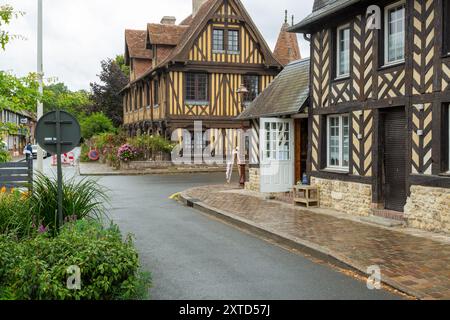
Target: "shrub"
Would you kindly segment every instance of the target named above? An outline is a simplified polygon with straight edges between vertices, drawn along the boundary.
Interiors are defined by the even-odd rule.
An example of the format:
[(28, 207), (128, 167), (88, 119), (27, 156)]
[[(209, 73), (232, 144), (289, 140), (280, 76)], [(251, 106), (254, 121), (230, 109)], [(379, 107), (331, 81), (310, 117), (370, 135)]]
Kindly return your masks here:
[(11, 161), (11, 157), (10, 154), (7, 149), (6, 144), (2, 141), (0, 139), (0, 163), (2, 163), (6, 162)]
[(146, 135), (141, 135), (128, 140), (129, 144), (130, 144), (142, 151), (143, 155), (145, 159), (149, 159), (153, 157), (158, 153), (171, 153), (174, 147), (174, 144), (164, 138), (160, 136)]
[[(101, 221), (105, 214), (105, 203), (109, 200), (104, 190), (96, 181), (86, 178), (79, 180), (74, 177), (63, 182), (63, 216), (65, 220), (72, 219), (83, 219), (87, 218)], [(49, 178), (41, 174), (37, 174), (34, 183), (33, 192), (29, 200), (31, 211), (35, 217), (37, 224), (49, 228), (52, 233), (56, 233), (57, 219), (56, 210), (57, 212), (57, 180)]]
[[(139, 299), (146, 298), (150, 284), (150, 276), (139, 272), (138, 256), (130, 236), (123, 242), (121, 233), (115, 225), (105, 229), (99, 224), (83, 220), (65, 226), (57, 237), (52, 238), (43, 233), (34, 238), (19, 242), (0, 234), (0, 295), (3, 299), (18, 300), (104, 300)], [(74, 291), (67, 288), (67, 283), (69, 275), (67, 269), (72, 266), (79, 266), (81, 273), (81, 290)]]
[(118, 149), (118, 153), (117, 154), (119, 159), (122, 161), (128, 162), (129, 161), (135, 160), (139, 157), (140, 153), (138, 149), (134, 147), (129, 144), (125, 144)]
[(93, 113), (93, 114), (81, 120), (80, 124), (83, 138), (88, 139), (92, 138), (93, 136), (98, 135), (104, 133), (109, 133), (109, 132), (113, 133), (117, 132), (111, 120), (107, 116), (102, 113)]
[(86, 144), (82, 144), (81, 149), (80, 158), (80, 162), (89, 162), (91, 161), (89, 157), (90, 148)]
[(21, 192), (17, 190), (12, 192), (6, 191), (6, 187), (0, 190), (0, 234), (12, 235), (20, 239), (29, 236), (34, 231), (33, 228), (32, 216), (30, 213), (30, 207), (29, 194)]

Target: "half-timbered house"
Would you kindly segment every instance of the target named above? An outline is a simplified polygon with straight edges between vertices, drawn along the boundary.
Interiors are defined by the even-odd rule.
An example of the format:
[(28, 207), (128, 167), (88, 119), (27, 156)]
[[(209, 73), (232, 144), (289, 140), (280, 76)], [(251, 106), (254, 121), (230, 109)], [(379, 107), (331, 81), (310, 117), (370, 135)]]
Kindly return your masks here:
[[(160, 134), (170, 138), (175, 131), (193, 132), (195, 121), (202, 121), (203, 131), (209, 130), (212, 134), (211, 141), (220, 140), (213, 137), (235, 135), (237, 130), (242, 129), (244, 122), (236, 119), (246, 105), (262, 92), (282, 69), (282, 65), (274, 56), (240, 0), (193, 0), (193, 13), (181, 23), (177, 25), (173, 17), (166, 17), (158, 24), (149, 24), (145, 31), (134, 34), (128, 30), (126, 42), (126, 57), (132, 71), (129, 85), (123, 90), (124, 125), (132, 136), (141, 133)], [(192, 141), (203, 144), (203, 139), (190, 134)], [(240, 94), (239, 88), (247, 88), (248, 93)], [(144, 64), (151, 66), (142, 73), (140, 67), (144, 68)], [(182, 136), (183, 143), (193, 143)]]
[(364, 1), (342, 0), (316, 0), (311, 14), (290, 30), (304, 34), (311, 44), (311, 78), (310, 139), (308, 169), (312, 182), (320, 187), (322, 205), (358, 215), (377, 215), (404, 220), (411, 226), (436, 231), (450, 231), (449, 121), (450, 87), (450, 1), (440, 0)]

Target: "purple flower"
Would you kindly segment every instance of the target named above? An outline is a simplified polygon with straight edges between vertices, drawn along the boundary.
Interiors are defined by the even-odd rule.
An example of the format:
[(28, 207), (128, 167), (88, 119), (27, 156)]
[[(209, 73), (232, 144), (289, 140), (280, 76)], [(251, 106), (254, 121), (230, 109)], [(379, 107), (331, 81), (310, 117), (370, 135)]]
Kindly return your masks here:
[(38, 230), (38, 233), (41, 234), (47, 233), (49, 229), (43, 225), (41, 224)]
[(124, 144), (118, 149), (118, 153), (117, 154), (120, 160), (125, 161), (129, 161), (134, 159), (138, 157), (139, 155), (139, 150), (132, 146), (128, 144)]

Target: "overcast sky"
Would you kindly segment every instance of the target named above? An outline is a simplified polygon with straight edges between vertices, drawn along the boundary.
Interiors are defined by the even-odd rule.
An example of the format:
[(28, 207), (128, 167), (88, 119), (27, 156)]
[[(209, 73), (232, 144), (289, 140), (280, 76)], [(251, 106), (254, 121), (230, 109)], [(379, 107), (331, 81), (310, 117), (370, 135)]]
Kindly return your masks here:
[[(127, 0), (123, 1), (111, 0), (44, 0), (44, 60), (45, 78), (56, 78), (60, 81), (66, 83), (71, 90), (89, 89), (89, 83), (97, 80), (96, 76), (99, 72), (100, 60), (124, 53), (124, 32), (125, 28), (136, 29), (145, 29), (146, 23), (151, 22), (160, 22), (161, 16), (170, 15), (176, 16), (178, 23), (192, 12), (192, 0)], [(26, 38), (21, 40), (15, 40), (7, 46), (6, 52), (0, 51), (0, 70), (8, 70), (20, 76), (36, 70), (36, 44), (37, 0), (0, 0), (0, 4), (10, 3), (15, 9), (26, 12), (25, 16), (13, 21), (9, 29), (12, 33), (21, 35)], [(250, 0), (242, 0), (247, 9), (273, 51), (281, 25), (284, 19), (284, 10), (288, 9), (290, 15), (294, 13), (296, 23), (311, 12), (313, 0), (278, 0), (274, 1)], [(309, 56), (309, 44), (299, 37), (303, 57)]]

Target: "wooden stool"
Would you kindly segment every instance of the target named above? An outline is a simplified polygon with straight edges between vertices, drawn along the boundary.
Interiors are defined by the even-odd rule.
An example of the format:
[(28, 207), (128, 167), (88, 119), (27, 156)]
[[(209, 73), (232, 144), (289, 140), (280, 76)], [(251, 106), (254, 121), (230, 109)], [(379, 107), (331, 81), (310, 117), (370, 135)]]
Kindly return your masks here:
[(318, 187), (305, 185), (298, 185), (293, 188), (293, 193), (294, 205), (301, 204), (306, 206), (306, 208), (315, 207), (319, 207), (320, 205), (320, 196)]

